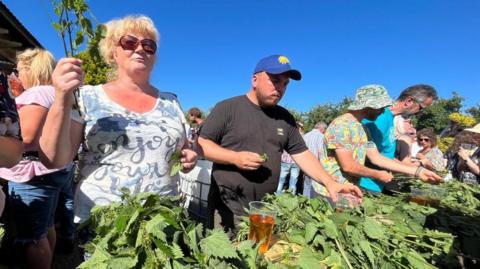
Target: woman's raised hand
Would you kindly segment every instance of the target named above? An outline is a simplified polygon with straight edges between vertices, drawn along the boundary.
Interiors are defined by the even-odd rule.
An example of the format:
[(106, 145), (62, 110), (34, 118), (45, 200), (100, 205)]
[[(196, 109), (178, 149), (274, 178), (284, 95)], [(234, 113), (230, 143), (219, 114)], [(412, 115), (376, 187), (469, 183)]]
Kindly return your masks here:
[(56, 95), (66, 95), (72, 92), (83, 84), (84, 73), (81, 67), (82, 61), (78, 59), (74, 58), (62, 58), (57, 64), (55, 69), (52, 75), (52, 79), (53, 85), (56, 90)]

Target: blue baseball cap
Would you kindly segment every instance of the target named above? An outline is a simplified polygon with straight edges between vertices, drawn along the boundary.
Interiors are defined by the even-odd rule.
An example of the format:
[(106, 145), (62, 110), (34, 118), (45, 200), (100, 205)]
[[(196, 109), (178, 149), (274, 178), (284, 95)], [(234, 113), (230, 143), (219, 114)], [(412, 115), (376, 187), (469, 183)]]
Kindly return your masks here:
[(281, 55), (271, 55), (260, 60), (257, 64), (253, 73), (255, 74), (261, 72), (265, 71), (266, 73), (273, 74), (282, 74), (287, 73), (290, 79), (297, 80), (301, 80), (301, 73), (296, 70), (291, 68), (289, 59), (285, 56)]

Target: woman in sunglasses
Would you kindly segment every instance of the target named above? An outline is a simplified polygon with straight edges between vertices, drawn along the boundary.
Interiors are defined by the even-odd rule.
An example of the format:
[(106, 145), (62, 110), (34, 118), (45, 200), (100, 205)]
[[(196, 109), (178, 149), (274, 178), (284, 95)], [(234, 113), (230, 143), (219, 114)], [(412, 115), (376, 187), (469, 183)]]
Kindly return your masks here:
[(103, 205), (120, 200), (122, 194), (120, 190), (126, 188), (133, 194), (144, 192), (153, 192), (163, 195), (177, 195), (178, 174), (170, 177), (171, 157), (176, 152), (181, 152), (182, 171), (187, 172), (195, 166), (197, 156), (194, 151), (184, 148), (186, 139), (185, 128), (186, 120), (175, 94), (160, 91), (149, 82), (156, 58), (158, 33), (151, 19), (144, 16), (128, 16), (122, 19), (112, 20), (106, 24), (106, 35), (99, 45), (104, 61), (114, 69), (107, 84), (92, 86), (82, 86), (79, 91), (79, 109), (86, 124), (71, 124), (65, 120), (73, 103), (73, 90), (82, 85), (83, 73), (80, 60), (72, 58), (60, 60), (53, 74), (53, 82), (56, 90), (55, 103), (48, 115), (43, 134), (40, 140), (46, 163), (53, 167), (61, 166), (73, 158), (80, 145), (73, 143), (68, 139), (70, 132), (83, 134), (84, 150), (80, 171), (81, 179), (76, 194), (75, 215), (77, 223), (83, 221), (89, 216), (91, 208), (96, 205)]
[(439, 171), (443, 171), (446, 165), (445, 163), (445, 159), (443, 158), (443, 154), (437, 146), (436, 147), (437, 138), (435, 134), (431, 128), (426, 128), (417, 132), (417, 143), (423, 148), (417, 153), (416, 157), (421, 165), (426, 168), (430, 170)]

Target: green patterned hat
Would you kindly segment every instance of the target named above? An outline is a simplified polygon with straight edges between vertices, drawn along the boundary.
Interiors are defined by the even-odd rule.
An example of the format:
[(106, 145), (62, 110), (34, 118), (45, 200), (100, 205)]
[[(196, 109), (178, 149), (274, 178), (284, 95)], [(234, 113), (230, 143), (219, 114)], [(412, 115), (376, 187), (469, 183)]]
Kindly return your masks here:
[(392, 105), (393, 101), (389, 96), (387, 91), (384, 86), (378, 85), (373, 84), (371, 85), (367, 85), (360, 88), (356, 91), (355, 101), (349, 105), (348, 110), (360, 110), (369, 107), (375, 109), (377, 109)]

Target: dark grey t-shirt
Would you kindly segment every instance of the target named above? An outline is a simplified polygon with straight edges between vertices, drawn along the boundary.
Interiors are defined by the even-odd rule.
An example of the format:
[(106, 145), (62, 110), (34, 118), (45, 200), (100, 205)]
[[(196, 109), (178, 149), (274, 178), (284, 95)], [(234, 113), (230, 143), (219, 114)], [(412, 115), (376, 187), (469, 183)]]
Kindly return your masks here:
[(218, 103), (205, 121), (200, 136), (210, 140), (225, 148), (236, 151), (248, 151), (255, 152), (261, 155), (265, 153), (270, 157), (257, 171), (243, 171), (233, 165), (213, 164), (212, 173), (212, 179), (219, 187), (222, 200), (228, 204), (228, 200), (241, 200), (245, 202), (262, 199), (265, 194), (274, 192), (277, 188), (280, 169), (281, 153), (285, 150), (292, 155), (308, 150), (303, 139), (297, 128), (294, 117), (284, 108), (280, 106), (269, 108), (262, 108), (254, 104), (245, 95), (231, 98)]

